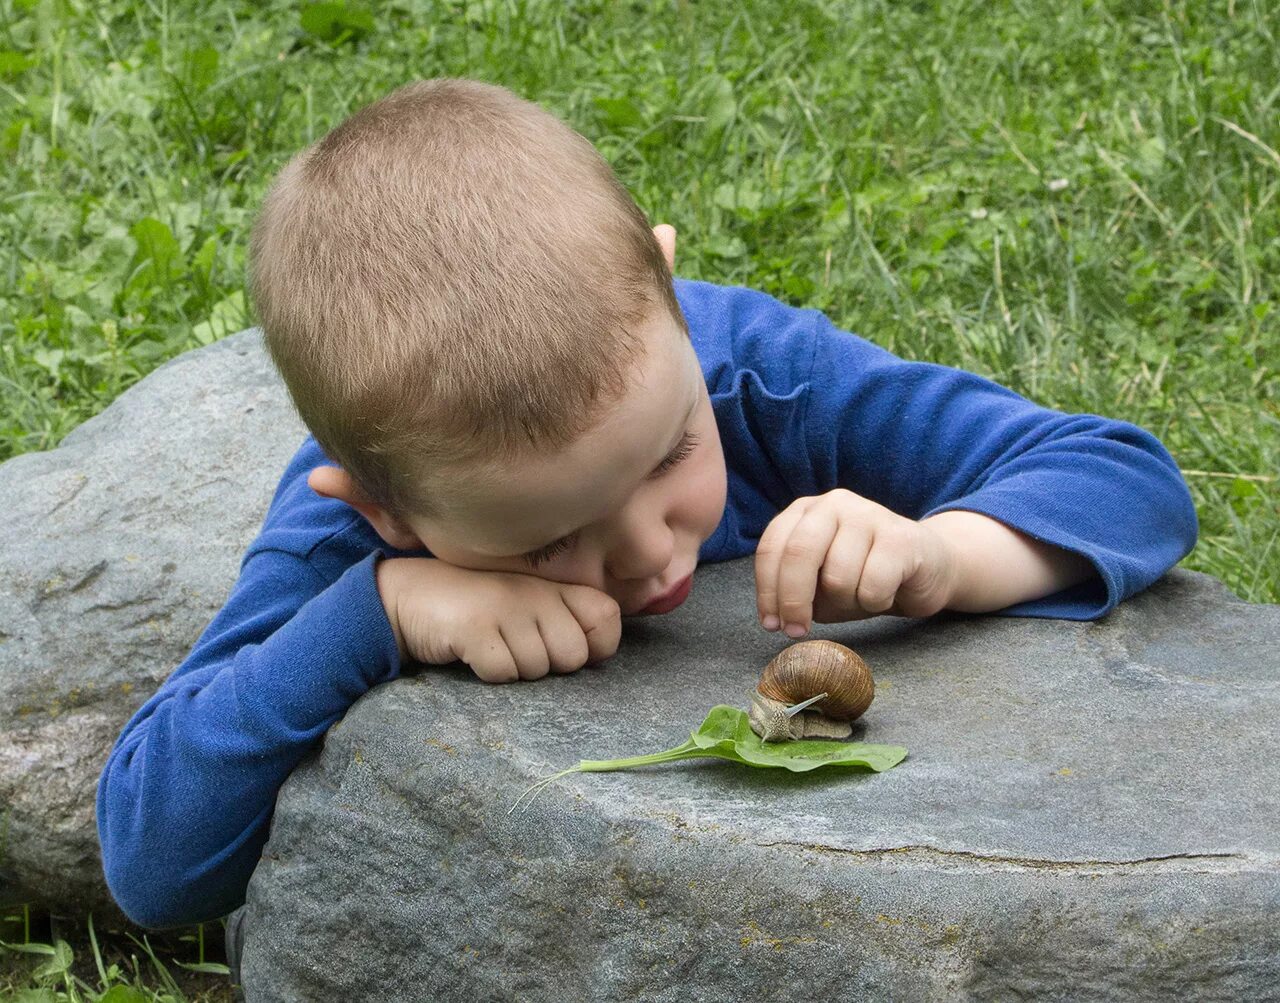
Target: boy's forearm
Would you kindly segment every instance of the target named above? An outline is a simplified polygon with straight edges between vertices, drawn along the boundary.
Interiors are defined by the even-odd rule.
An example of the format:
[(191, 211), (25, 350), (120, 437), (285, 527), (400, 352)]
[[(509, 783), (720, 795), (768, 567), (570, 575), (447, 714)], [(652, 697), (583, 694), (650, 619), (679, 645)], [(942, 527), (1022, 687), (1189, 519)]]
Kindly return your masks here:
[(375, 573), (376, 584), (386, 615), (397, 645), (401, 665), (408, 661), (408, 653), (399, 621), (397, 599), (399, 584), (399, 577), (403, 570), (404, 559), (385, 558), (378, 561)]
[(337, 581), (315, 593), (301, 559), (268, 549), (253, 556), (224, 608), (183, 663), (123, 729), (100, 776), (96, 805), (104, 871), (115, 900), (136, 923), (156, 927), (190, 924), (221, 915), (239, 904), (266, 837), (274, 801), (285, 778), (354, 701), (394, 673), (393, 654), (380, 625), (374, 576), (366, 560), (350, 567)]
[(991, 612), (1022, 602), (1038, 599), (1084, 581), (1096, 573), (1093, 564), (1083, 556), (1034, 539), (992, 518), (975, 512), (951, 510), (921, 520), (921, 524), (935, 530), (945, 541), (954, 555), (954, 578), (950, 597), (944, 608), (962, 612)]

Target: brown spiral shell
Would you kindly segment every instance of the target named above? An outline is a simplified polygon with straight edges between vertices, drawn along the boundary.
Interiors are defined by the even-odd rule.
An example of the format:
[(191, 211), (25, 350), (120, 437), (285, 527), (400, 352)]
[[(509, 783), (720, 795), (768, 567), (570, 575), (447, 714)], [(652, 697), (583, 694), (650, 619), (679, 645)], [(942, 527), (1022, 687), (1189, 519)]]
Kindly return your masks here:
[(792, 705), (824, 691), (830, 695), (810, 707), (833, 719), (851, 721), (862, 715), (870, 705), (874, 696), (874, 684), (870, 670), (861, 657), (851, 649), (834, 641), (816, 639), (796, 643), (778, 653), (765, 668), (757, 688), (761, 695)]

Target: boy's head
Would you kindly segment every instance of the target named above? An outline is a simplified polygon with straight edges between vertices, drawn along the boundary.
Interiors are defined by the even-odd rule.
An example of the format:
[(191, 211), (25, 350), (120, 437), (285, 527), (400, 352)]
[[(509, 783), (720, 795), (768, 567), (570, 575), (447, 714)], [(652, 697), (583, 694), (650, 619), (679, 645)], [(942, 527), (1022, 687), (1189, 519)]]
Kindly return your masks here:
[[(467, 566), (531, 570), (523, 555), (553, 540), (551, 530), (582, 530), (594, 539), (596, 558), (576, 567), (564, 557), (537, 566), (543, 576), (595, 585), (632, 604), (668, 588), (718, 522), (725, 501), (723, 460), (701, 375), (671, 283), (674, 231), (654, 230), (594, 147), (560, 120), (503, 88), (468, 80), (444, 79), (414, 83), (361, 110), (290, 162), (276, 180), (254, 229), (251, 251), (251, 289), (268, 348), (304, 421), (338, 467), (317, 468), (312, 488), (355, 505), (390, 544), (408, 550), (424, 544), (439, 557)], [(699, 500), (683, 489), (654, 488), (646, 466), (663, 461), (680, 432), (700, 426)], [(619, 529), (623, 518), (636, 519), (638, 498), (647, 514), (644, 533)], [(660, 568), (657, 521), (667, 524), (668, 561)]]

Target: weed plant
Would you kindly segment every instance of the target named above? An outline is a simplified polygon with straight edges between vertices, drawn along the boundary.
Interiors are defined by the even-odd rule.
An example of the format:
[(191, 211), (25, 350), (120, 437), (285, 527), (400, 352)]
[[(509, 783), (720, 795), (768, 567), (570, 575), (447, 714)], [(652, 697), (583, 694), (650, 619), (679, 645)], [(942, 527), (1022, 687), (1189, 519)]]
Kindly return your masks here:
[(1123, 417), (1151, 429), (1169, 446), (1192, 488), (1201, 521), (1200, 542), (1184, 566), (1216, 574), (1247, 600), (1280, 602), (1280, 419), (1275, 288), (1280, 269), (1280, 52), (1275, 1), (1108, 0), (903, 2), (892, 0), (745, 0), (741, 3), (472, 0), (355, 5), (211, 0), (0, 0), (0, 173), (0, 459), (49, 447), (162, 362), (249, 324), (243, 287), (246, 232), (269, 179), (288, 157), (359, 107), (414, 77), (466, 75), (503, 84), (559, 113), (597, 144), (652, 219), (678, 227), (677, 274), (762, 289), (792, 304), (811, 307), (902, 356), (969, 368), (1051, 407)]
[[(37, 924), (47, 927), (33, 936), (31, 909), (24, 907), (0, 918), (0, 1000), (16, 1003), (228, 1003), (232, 1000), (227, 966), (221, 962), (223, 923), (203, 924), (178, 935), (139, 935), (130, 929), (110, 931), (106, 938), (99, 937), (92, 914), (86, 918), (83, 928), (66, 931), (74, 944), (59, 936), (58, 924), (46, 916), (37, 918)], [(196, 951), (191, 962), (172, 957), (176, 950), (186, 955), (188, 944)], [(206, 956), (206, 930), (211, 931), (210, 955)], [(169, 955), (172, 969), (159, 955)]]

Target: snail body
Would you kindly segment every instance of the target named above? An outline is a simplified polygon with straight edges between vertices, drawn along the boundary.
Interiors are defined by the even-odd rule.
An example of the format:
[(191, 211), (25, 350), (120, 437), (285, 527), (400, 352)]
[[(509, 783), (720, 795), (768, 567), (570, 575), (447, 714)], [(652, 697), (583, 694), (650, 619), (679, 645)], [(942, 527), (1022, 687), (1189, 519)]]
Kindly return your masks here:
[[(752, 728), (766, 741), (819, 737), (846, 738), (853, 732), (850, 722), (864, 714), (874, 698), (874, 683), (868, 666), (852, 649), (833, 641), (819, 639), (797, 643), (781, 651), (766, 667), (756, 689), (752, 692), (749, 718)], [(821, 694), (826, 694), (806, 709), (788, 715), (787, 709)]]

